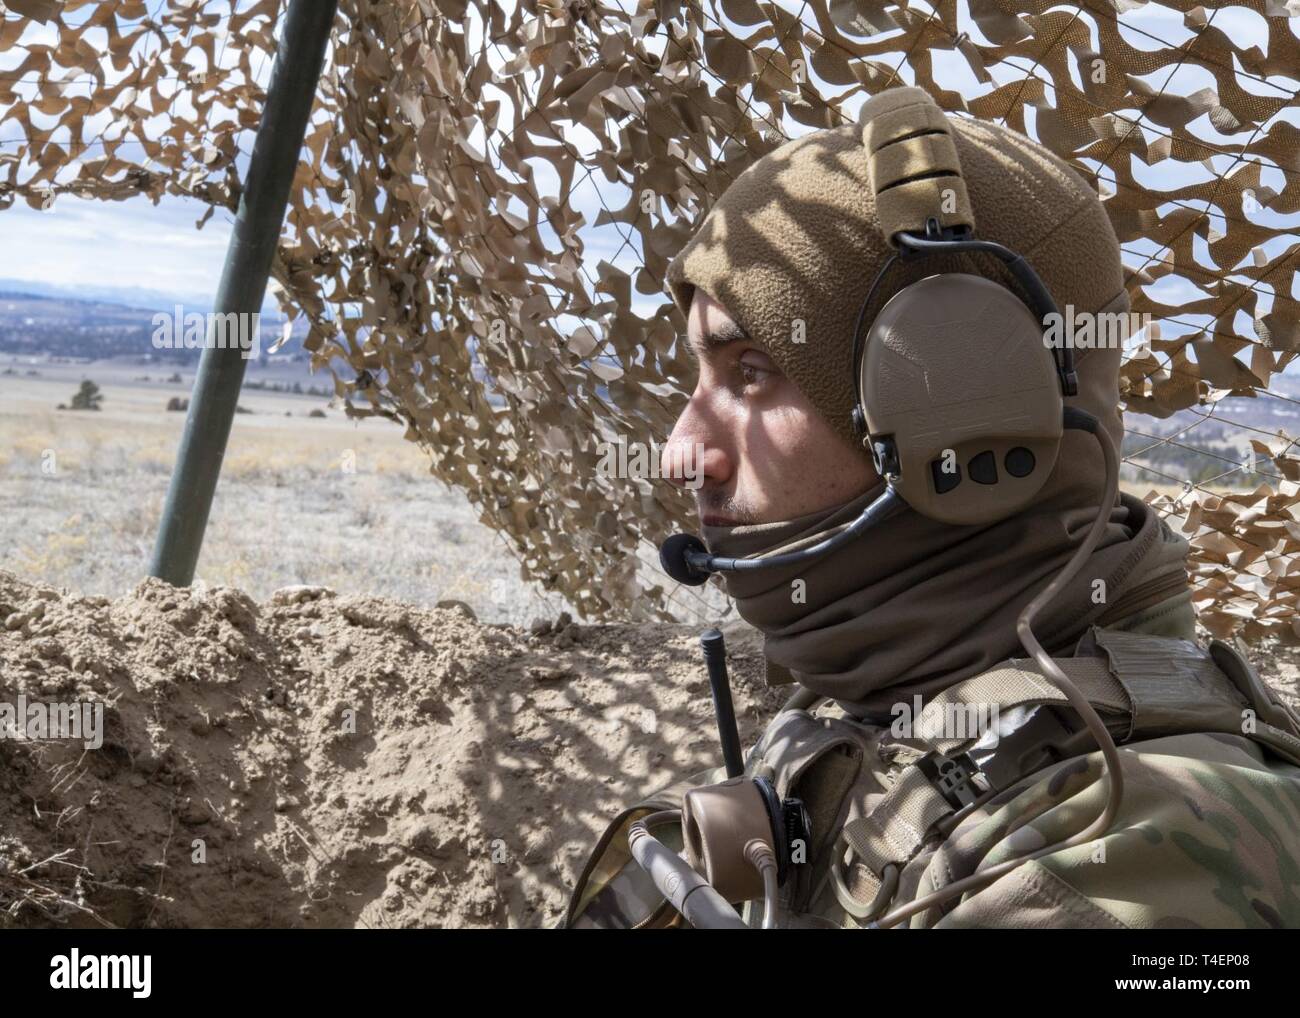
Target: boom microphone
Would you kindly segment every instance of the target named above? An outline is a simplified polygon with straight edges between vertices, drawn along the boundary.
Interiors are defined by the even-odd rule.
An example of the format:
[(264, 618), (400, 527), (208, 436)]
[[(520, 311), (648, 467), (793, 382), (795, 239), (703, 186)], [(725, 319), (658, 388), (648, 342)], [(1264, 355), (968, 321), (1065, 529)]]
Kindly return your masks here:
[(809, 562), (849, 542), (870, 528), (890, 518), (906, 507), (907, 502), (888, 484), (884, 492), (867, 506), (844, 530), (807, 548), (773, 556), (748, 559), (710, 555), (703, 541), (695, 535), (677, 534), (668, 538), (660, 547), (660, 562), (667, 575), (683, 585), (698, 586), (706, 582), (710, 574), (717, 572), (745, 572)]

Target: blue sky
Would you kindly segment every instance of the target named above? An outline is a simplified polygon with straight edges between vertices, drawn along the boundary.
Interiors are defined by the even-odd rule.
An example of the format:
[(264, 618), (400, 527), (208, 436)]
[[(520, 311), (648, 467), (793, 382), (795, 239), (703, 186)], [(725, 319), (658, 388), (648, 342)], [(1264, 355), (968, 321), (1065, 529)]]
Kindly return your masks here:
[[(219, 210), (201, 231), (194, 226), (208, 207), (190, 199), (166, 196), (156, 205), (142, 196), (123, 201), (91, 201), (62, 194), (48, 211), (34, 210), (22, 199), (0, 214), (0, 281), (26, 281), (75, 294), (104, 298), (114, 293), (129, 301), (132, 296), (166, 297), (188, 303), (210, 303), (216, 291), (234, 216)], [(21, 39), (23, 46), (56, 42), (54, 26), (30, 24)], [(22, 129), (10, 121), (0, 127), (0, 153), (11, 152)], [(86, 136), (112, 135), (112, 113), (88, 120)], [(193, 112), (186, 90), (176, 81), (172, 108), (182, 116)], [(63, 86), (68, 94), (86, 95), (96, 82), (83, 74), (74, 83)], [(38, 96), (42, 85), (34, 77), (15, 86), (21, 98)], [(270, 60), (254, 61), (253, 78), (264, 86), (270, 78)], [(155, 57), (160, 45), (152, 35), (133, 52), (134, 56)], [(228, 38), (219, 45), (218, 63), (225, 67), (236, 67), (233, 45), (227, 53)], [(17, 49), (0, 56), (0, 70), (17, 65), (26, 54)], [(55, 120), (28, 109), (35, 128), (54, 128)], [(128, 143), (119, 150), (123, 158), (140, 160), (139, 144)], [(104, 62), (105, 81), (115, 83), (125, 76)], [(146, 122), (153, 133), (166, 127), (166, 114)], [(83, 21), (94, 9), (89, 7), (67, 17), (70, 22)], [(198, 50), (184, 56), (201, 70), (204, 59)], [(104, 36), (101, 30), (85, 37), (92, 46)], [(252, 135), (245, 133), (244, 151), (251, 147)], [(75, 169), (59, 176), (60, 181), (75, 176)], [(63, 131), (54, 140), (68, 141)], [(246, 169), (246, 159), (240, 166), (241, 177)], [(156, 14), (160, 5), (149, 4)]]
[(103, 298), (116, 293), (126, 302), (156, 294), (196, 305), (211, 301), (217, 289), (233, 216), (224, 211), (216, 213), (201, 231), (193, 226), (205, 208), (193, 200), (164, 196), (157, 207), (143, 197), (117, 203), (61, 198), (49, 212), (35, 211), (21, 202), (0, 214), (0, 279), (33, 281), (86, 296)]

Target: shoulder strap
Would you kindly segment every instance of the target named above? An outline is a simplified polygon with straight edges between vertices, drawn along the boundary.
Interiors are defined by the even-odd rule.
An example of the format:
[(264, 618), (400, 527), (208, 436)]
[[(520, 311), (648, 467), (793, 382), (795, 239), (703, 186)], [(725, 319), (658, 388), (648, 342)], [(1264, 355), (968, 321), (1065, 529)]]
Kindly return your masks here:
[[(946, 753), (974, 740), (969, 737), (926, 737), (928, 732), (941, 733), (951, 728), (944, 723), (962, 706), (996, 704), (1000, 712), (1007, 712), (1015, 708), (1046, 704), (1066, 703), (1066, 696), (1046, 678), (1032, 659), (1010, 659), (985, 672), (962, 681), (939, 693), (929, 701), (919, 714), (916, 727), (918, 733), (940, 751)], [(1053, 660), (1102, 715), (1133, 715), (1131, 699), (1125, 687), (1112, 673), (1105, 660), (1098, 657), (1077, 657)]]

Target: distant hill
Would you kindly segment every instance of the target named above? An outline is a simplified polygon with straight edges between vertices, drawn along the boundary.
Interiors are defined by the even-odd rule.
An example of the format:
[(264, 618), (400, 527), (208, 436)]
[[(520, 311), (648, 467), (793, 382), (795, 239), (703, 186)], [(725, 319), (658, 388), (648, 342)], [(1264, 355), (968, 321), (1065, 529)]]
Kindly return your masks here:
[[(5, 289), (0, 280), (0, 353), (99, 359), (129, 357), (182, 365), (197, 362), (200, 350), (159, 350), (153, 346), (154, 317), (157, 312), (175, 313), (177, 301), (160, 302), (144, 307), (94, 298), (81, 298)], [(285, 318), (278, 313), (263, 315), (262, 322), (268, 344)], [(306, 328), (300, 328), (296, 337), (279, 352), (306, 357), (299, 344)], [(182, 304), (183, 314), (206, 313), (210, 307)]]
[[(216, 286), (215, 279), (211, 291), (204, 293), (183, 293), (159, 290), (140, 286), (124, 287), (99, 285), (91, 281), (79, 282), (74, 286), (39, 281), (0, 277), (0, 292), (13, 293), (82, 301), (96, 301), (138, 308), (167, 308), (179, 301), (189, 309), (203, 312), (212, 311)], [(273, 299), (264, 302), (263, 310), (266, 315), (273, 316), (279, 312)]]

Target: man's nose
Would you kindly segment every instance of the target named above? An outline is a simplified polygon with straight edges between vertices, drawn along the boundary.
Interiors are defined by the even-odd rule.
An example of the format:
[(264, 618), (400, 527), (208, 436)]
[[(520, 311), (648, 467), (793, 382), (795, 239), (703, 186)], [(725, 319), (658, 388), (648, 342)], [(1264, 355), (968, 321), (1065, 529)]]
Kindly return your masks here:
[(719, 422), (707, 409), (698, 389), (676, 423), (672, 433), (661, 451), (660, 475), (678, 487), (692, 489), (724, 483), (729, 479), (733, 466), (725, 437), (719, 434)]

